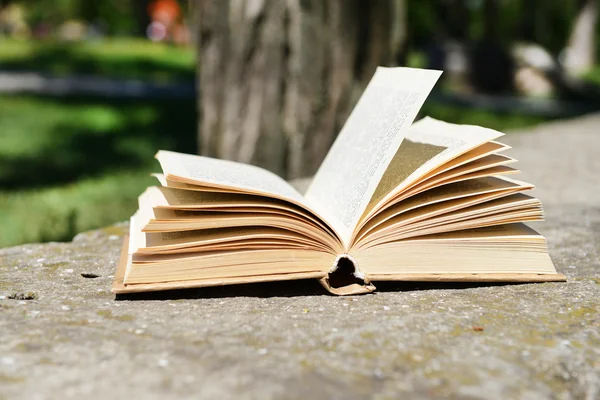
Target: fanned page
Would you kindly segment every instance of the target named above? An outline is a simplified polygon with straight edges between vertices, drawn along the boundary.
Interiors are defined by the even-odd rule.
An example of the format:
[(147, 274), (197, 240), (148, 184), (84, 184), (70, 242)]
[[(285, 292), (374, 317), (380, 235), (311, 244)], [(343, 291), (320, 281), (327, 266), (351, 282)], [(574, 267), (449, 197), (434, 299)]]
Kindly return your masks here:
[(166, 183), (171, 187), (218, 192), (244, 193), (262, 195), (270, 198), (283, 200), (299, 206), (316, 216), (330, 230), (337, 234), (335, 227), (319, 214), (314, 209), (304, 197), (286, 181), (274, 173), (255, 166), (224, 160), (167, 151), (159, 151), (156, 156), (162, 168), (164, 175), (156, 176), (160, 181)]
[(258, 167), (235, 162), (194, 155), (184, 154), (160, 150), (156, 156), (165, 174), (158, 179), (164, 182), (168, 179), (180, 180), (182, 183), (199, 184), (218, 189), (223, 189), (237, 188), (241, 191), (266, 195), (291, 201), (295, 203), (306, 204), (304, 198), (288, 183), (276, 174)]
[(476, 126), (451, 124), (428, 117), (425, 117), (410, 127), (404, 140), (391, 161), (368, 204), (365, 214), (366, 217), (376, 211), (387, 201), (422, 178), (429, 172), (457, 157), (504, 135), (502, 133), (489, 129)]
[(565, 281), (565, 277), (557, 273), (548, 254), (545, 239), (532, 229), (520, 223), (509, 224), (449, 232), (408, 240), (398, 241), (368, 248), (353, 255), (364, 273), (375, 281), (387, 280), (438, 281), (464, 281), (475, 282), (479, 281), (526, 282)]
[(558, 274), (549, 256), (545, 238), (521, 223), (543, 220), (541, 202), (520, 192), (532, 189), (533, 185), (505, 177), (519, 171), (506, 165), (517, 161), (500, 153), (510, 147), (494, 141), (503, 134), (483, 127), (450, 124), (426, 117), (412, 126), (384, 174), (354, 233), (349, 253), (356, 261), (363, 273), (372, 280), (422, 280), (509, 281), (523, 282), (564, 280), (564, 276)]
[(404, 68), (387, 68), (379, 67), (345, 124), (317, 173), (305, 196), (310, 205), (322, 215), (334, 226), (344, 243), (348, 243), (359, 220), (373, 195), (380, 180), (401, 143), (406, 132), (441, 74), (439, 71)]

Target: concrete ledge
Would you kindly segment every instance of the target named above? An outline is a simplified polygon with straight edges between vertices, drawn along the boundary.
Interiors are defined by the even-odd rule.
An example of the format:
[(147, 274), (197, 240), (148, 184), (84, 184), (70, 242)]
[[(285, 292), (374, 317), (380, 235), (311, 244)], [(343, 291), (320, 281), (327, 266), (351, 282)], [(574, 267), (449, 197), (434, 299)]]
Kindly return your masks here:
[(345, 298), (324, 295), (317, 282), (255, 285), (230, 289), (216, 288), (117, 302), (109, 290), (125, 224), (78, 235), (71, 243), (32, 244), (0, 250), (0, 398), (118, 397), (153, 398), (187, 397), (202, 398), (363, 398), (375, 395), (385, 398), (425, 398), (438, 397), (495, 399), (512, 398), (599, 398), (600, 387), (600, 116), (594, 116), (543, 126), (532, 131), (505, 137), (524, 172), (523, 179), (537, 183), (537, 194), (546, 205), (547, 222), (536, 227), (548, 238), (551, 254), (559, 270), (570, 279), (565, 283), (510, 285), (379, 284), (377, 294)]

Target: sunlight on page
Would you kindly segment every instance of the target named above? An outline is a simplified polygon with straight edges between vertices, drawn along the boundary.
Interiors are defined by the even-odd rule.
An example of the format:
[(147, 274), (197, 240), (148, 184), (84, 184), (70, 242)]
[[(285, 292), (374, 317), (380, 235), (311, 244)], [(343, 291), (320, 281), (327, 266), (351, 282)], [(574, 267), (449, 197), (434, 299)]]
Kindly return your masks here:
[(404, 68), (383, 68), (379, 67), (344, 126), (320, 168), (307, 192), (306, 197), (312, 207), (328, 218), (345, 241), (349, 240), (355, 226), (366, 207), (382, 176), (401, 143), (406, 130), (413, 121), (422, 105), (441, 74), (439, 71)]
[(504, 135), (502, 133), (489, 129), (467, 125), (461, 125), (451, 124), (428, 117), (425, 117), (411, 126), (408, 130), (404, 141), (390, 163), (367, 206), (364, 217), (370, 212), (392, 197), (403, 189), (409, 186), (429, 171), (470, 150)]
[(288, 183), (282, 178), (271, 172), (258, 167), (236, 162), (161, 150), (156, 156), (167, 178), (171, 176), (183, 178), (206, 185), (213, 185), (217, 187), (231, 187), (243, 189), (253, 192), (257, 192), (293, 200), (298, 203), (305, 204), (304, 198)]

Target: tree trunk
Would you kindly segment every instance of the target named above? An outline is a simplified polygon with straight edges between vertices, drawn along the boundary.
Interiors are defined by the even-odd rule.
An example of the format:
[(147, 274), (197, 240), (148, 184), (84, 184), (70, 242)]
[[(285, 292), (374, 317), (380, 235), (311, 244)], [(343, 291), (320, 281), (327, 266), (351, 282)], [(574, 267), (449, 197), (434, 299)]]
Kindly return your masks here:
[(593, 67), (595, 62), (595, 50), (596, 28), (598, 16), (598, 0), (582, 0), (580, 6), (580, 8), (569, 39), (566, 55), (564, 62), (565, 69), (572, 74), (580, 74), (587, 71)]
[(320, 164), (362, 90), (378, 65), (389, 65), (398, 59), (404, 36), (404, 21), (397, 21), (404, 15), (403, 0), (378, 1), (346, 0), (196, 0), (193, 11), (198, 24), (199, 127), (199, 150), (200, 154), (255, 164), (271, 170), (289, 179), (313, 174)]

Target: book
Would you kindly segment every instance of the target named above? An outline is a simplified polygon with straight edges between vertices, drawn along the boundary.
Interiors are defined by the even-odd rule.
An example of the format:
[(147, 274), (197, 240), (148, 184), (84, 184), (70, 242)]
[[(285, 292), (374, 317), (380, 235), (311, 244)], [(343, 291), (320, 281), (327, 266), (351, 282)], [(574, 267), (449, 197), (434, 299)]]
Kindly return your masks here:
[(564, 281), (565, 277), (557, 272), (549, 255), (545, 238), (523, 223), (543, 220), (543, 209), (539, 200), (525, 193), (534, 186), (512, 178), (519, 171), (512, 166), (516, 160), (505, 154), (509, 147), (497, 140), (504, 134), (484, 127), (452, 124), (426, 117), (414, 122), (420, 109), (439, 77), (440, 71), (406, 68), (385, 68), (379, 67), (343, 127), (305, 194), (301, 194), (282, 178), (264, 169), (231, 161), (165, 151), (156, 154), (163, 173), (155, 175), (161, 185), (148, 188), (139, 198), (139, 208), (130, 221), (130, 230), (113, 284), (113, 293), (126, 293), (285, 280), (316, 279), (331, 293), (341, 295), (373, 292), (378, 281), (516, 282)]

